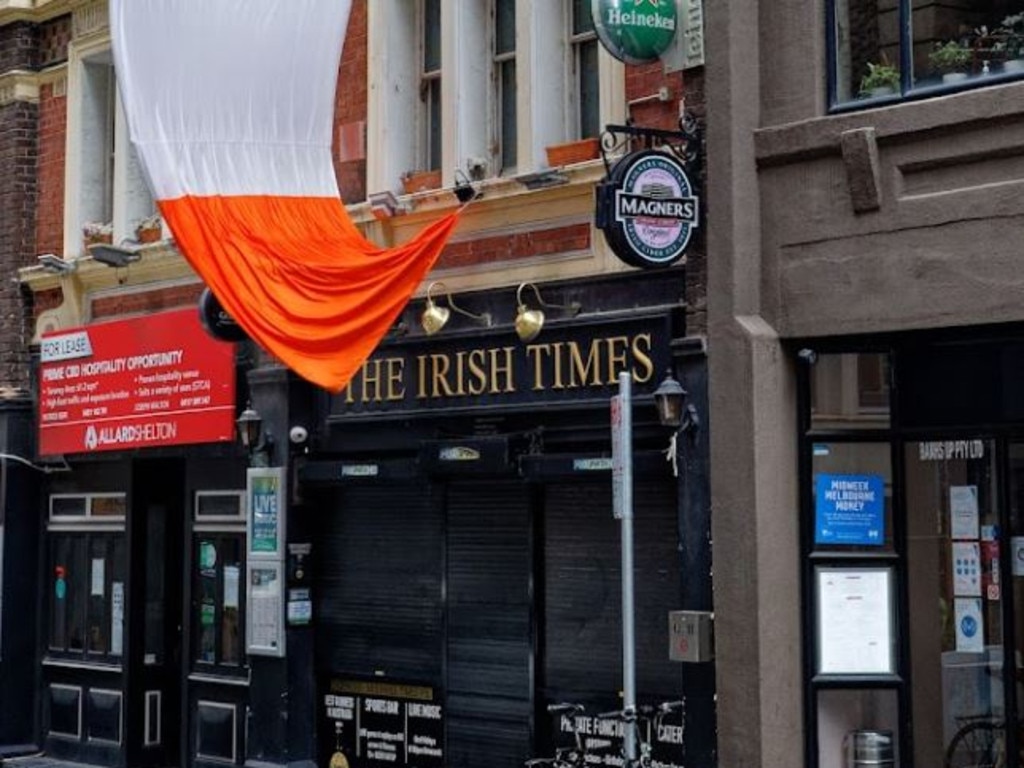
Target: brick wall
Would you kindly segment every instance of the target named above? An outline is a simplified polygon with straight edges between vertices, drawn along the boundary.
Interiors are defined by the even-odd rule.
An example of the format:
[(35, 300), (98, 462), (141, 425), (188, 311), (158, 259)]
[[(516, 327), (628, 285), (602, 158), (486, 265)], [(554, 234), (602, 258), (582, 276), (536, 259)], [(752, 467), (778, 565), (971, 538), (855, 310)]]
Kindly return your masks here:
[[(36, 194), (35, 176), (37, 153), (37, 105), (22, 101), (0, 105), (0, 191), (0, 386), (27, 389), (29, 385), (29, 360), (27, 342), (29, 338), (30, 304), (19, 285), (11, 279), (18, 268), (31, 262), (35, 259), (34, 241)], [(0, 73), (16, 70), (33, 70), (37, 62), (38, 28), (28, 23), (13, 23), (0, 28)]]
[(92, 319), (96, 321), (113, 319), (121, 315), (157, 312), (178, 308), (198, 305), (198, 300), (205, 285), (197, 283), (172, 288), (117, 295), (95, 299), (92, 303)]
[(437, 264), (437, 268), (449, 268), (503, 261), (513, 261), (517, 259), (540, 255), (549, 255), (588, 250), (591, 244), (589, 223), (570, 226), (537, 230), (505, 236), (479, 238), (472, 240), (450, 243), (444, 248)]
[(47, 85), (41, 88), (39, 108), (39, 134), (36, 224), (36, 253), (51, 253), (62, 254), (63, 232), (66, 127), (66, 96), (53, 96), (53, 86)]
[(366, 160), (367, 74), (367, 0), (355, 0), (352, 5), (351, 14), (340, 67), (335, 107), (334, 164), (342, 199), (348, 203), (362, 202), (366, 197)]

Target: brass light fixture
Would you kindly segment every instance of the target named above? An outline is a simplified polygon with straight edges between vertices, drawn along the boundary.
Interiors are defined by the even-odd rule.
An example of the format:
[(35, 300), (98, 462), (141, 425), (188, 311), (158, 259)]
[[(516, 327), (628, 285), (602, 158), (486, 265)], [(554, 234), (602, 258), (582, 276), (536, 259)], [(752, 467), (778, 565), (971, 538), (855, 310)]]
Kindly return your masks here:
[[(475, 314), (459, 307), (455, 304), (451, 294), (443, 282), (435, 281), (428, 286), (426, 300), (426, 305), (421, 316), (421, 325), (426, 335), (433, 335), (440, 331), (448, 322), (453, 311), (478, 321), (489, 327), (493, 323), (489, 313)], [(448, 307), (439, 306), (431, 296), (436, 286), (445, 290)]]
[(562, 309), (567, 310), (571, 317), (580, 313), (581, 306), (578, 302), (573, 302), (567, 305), (548, 303), (543, 300), (536, 285), (532, 283), (527, 282), (519, 285), (517, 292), (517, 312), (514, 325), (517, 334), (522, 342), (529, 342), (536, 338), (542, 330), (545, 320), (545, 313), (540, 309), (529, 309), (522, 299), (522, 290), (528, 286), (533, 290), (538, 304), (542, 307), (553, 309)]

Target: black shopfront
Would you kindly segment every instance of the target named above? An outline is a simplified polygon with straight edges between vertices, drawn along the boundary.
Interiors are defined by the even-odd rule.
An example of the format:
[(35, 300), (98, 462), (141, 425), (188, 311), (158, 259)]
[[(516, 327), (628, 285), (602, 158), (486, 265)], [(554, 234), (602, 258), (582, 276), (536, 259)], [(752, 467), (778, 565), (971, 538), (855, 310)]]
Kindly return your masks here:
[[(313, 614), (318, 764), (363, 766), (519, 766), (529, 757), (549, 755), (570, 737), (571, 722), (548, 715), (547, 704), (568, 701), (586, 706), (582, 729), (593, 728), (593, 715), (621, 707), (621, 610), (619, 522), (613, 518), (609, 403), (620, 371), (633, 374), (637, 693), (640, 704), (686, 698), (685, 716), (664, 724), (655, 755), (667, 765), (710, 765), (714, 758), (712, 664), (684, 664), (669, 659), (669, 610), (711, 610), (705, 433), (681, 440), (677, 477), (665, 455), (670, 433), (659, 425), (650, 395), (670, 370), (702, 411), (707, 389), (703, 344), (684, 335), (683, 307), (671, 300), (672, 283), (645, 284), (647, 305), (550, 320), (536, 339), (522, 343), (510, 327), (453, 329), (432, 337), (412, 333), (385, 341), (345, 392), (322, 401), (326, 414), (315, 452), (300, 459), (296, 478), (313, 551)], [(627, 304), (633, 296), (629, 286), (613, 294), (594, 284), (572, 294), (582, 304)], [(593, 765), (618, 761), (620, 738), (590, 732)], [(482, 294), (459, 301), (481, 311), (498, 298)]]

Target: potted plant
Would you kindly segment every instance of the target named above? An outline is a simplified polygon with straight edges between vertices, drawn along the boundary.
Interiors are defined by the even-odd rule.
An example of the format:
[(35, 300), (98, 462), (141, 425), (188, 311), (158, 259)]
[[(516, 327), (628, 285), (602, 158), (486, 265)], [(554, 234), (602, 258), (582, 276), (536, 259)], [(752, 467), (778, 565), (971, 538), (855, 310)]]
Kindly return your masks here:
[(867, 63), (868, 71), (861, 79), (859, 93), (862, 98), (869, 97), (880, 97), (897, 93), (900, 88), (900, 74), (897, 68), (884, 61), (880, 63)]
[(142, 219), (136, 227), (135, 232), (136, 240), (140, 243), (151, 243), (156, 242), (162, 239), (162, 226), (160, 214), (153, 214), (152, 216)]
[(569, 142), (546, 146), (546, 153), (549, 167), (555, 168), (596, 159), (599, 155), (600, 146), (598, 137), (589, 137)]
[(960, 82), (968, 77), (967, 69), (972, 59), (972, 50), (955, 39), (942, 44), (937, 43), (929, 55), (929, 62), (933, 71), (942, 74), (942, 79), (944, 83)]
[(88, 222), (83, 225), (83, 237), (85, 246), (102, 243), (111, 245), (113, 228), (112, 224), (99, 222)]
[(1001, 69), (1006, 72), (1019, 72), (1024, 71), (1024, 12), (1005, 17), (996, 33), (1001, 39), (1000, 44), (1005, 52), (1005, 58)]
[(422, 191), (441, 188), (441, 172), (439, 168), (434, 170), (429, 170), (409, 171), (402, 175), (401, 180), (405, 194), (413, 194)]

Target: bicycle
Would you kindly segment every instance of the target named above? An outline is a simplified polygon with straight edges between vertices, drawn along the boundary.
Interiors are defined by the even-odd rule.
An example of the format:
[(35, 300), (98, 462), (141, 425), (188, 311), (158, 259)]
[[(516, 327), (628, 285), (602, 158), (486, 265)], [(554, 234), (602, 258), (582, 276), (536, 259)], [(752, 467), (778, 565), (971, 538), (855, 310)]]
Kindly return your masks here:
[[(582, 736), (574, 720), (572, 731), (574, 738), (574, 746), (566, 747), (556, 747), (555, 756), (528, 759), (524, 764), (525, 768), (585, 768), (586, 762), (586, 746)], [(550, 715), (567, 715), (573, 718), (584, 713), (584, 708), (581, 704), (567, 703), (548, 704), (547, 710)]]
[[(985, 715), (979, 715), (970, 717), (960, 718), (964, 723), (951, 739), (945, 755), (945, 768), (1007, 768), (1006, 737), (1005, 723)], [(1024, 732), (1019, 738), (1020, 755), (1018, 765), (1024, 765)]]
[[(679, 700), (659, 703), (658, 705), (640, 705), (597, 715), (598, 719), (607, 719), (618, 720), (624, 724), (624, 729), (632, 729), (639, 749), (639, 754), (632, 758), (627, 757), (624, 745), (623, 752), (623, 768), (651, 768), (654, 742), (664, 718), (673, 712), (685, 710), (685, 701)], [(624, 738), (629, 738), (625, 731)]]

